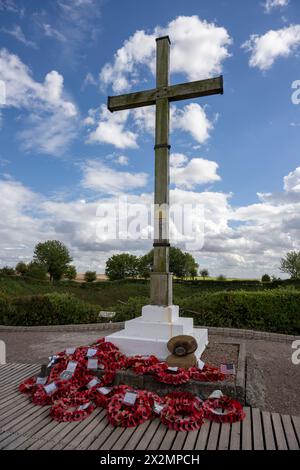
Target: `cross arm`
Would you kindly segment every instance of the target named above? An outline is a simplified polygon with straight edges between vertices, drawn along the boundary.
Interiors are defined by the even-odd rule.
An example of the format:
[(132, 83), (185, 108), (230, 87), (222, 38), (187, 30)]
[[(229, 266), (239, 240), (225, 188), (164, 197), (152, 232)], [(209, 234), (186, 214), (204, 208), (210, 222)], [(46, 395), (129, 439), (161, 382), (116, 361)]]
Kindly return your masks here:
[(199, 97), (212, 95), (217, 94), (223, 94), (223, 76), (219, 76), (219, 77), (203, 80), (186, 83), (170, 86), (168, 88), (168, 93), (167, 93), (169, 101), (175, 101), (194, 98)]
[(111, 112), (140, 107), (154, 105), (156, 101), (156, 89), (152, 89), (150, 90), (144, 91), (126, 94), (115, 96), (109, 96), (107, 106)]
[(180, 84), (143, 91), (115, 96), (109, 96), (107, 106), (111, 112), (140, 107), (154, 105), (159, 98), (168, 98), (169, 101), (176, 101), (217, 94), (223, 94), (223, 77), (221, 76), (215, 78), (203, 80)]

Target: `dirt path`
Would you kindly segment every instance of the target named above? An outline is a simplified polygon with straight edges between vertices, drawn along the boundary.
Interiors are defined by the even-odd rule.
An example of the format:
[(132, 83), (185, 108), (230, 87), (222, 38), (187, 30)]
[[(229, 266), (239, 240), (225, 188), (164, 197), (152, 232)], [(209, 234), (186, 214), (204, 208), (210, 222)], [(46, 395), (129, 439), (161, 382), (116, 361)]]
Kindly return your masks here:
[[(251, 406), (255, 406), (265, 410), (300, 416), (300, 365), (293, 365), (291, 360), (292, 352), (291, 344), (270, 341), (256, 340), (246, 340), (247, 356), (247, 401)], [(32, 363), (47, 363), (48, 356), (69, 346), (75, 346), (92, 342), (96, 339), (108, 334), (108, 332), (71, 332), (6, 332), (0, 331), (0, 337), (6, 344), (7, 362)], [(214, 344), (231, 338), (210, 335), (210, 347)], [(233, 343), (238, 342), (232, 338)]]

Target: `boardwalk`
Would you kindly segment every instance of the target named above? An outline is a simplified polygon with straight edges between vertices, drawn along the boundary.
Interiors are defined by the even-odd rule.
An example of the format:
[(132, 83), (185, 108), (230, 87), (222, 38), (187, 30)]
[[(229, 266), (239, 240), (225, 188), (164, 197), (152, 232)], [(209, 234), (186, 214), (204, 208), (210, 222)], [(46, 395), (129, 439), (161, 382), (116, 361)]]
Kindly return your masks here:
[(60, 449), (147, 450), (216, 450), (241, 449), (246, 450), (257, 449), (300, 450), (300, 417), (294, 417), (261, 411), (256, 408), (245, 408), (247, 418), (241, 423), (221, 425), (214, 423), (206, 422), (199, 431), (191, 432), (177, 432), (169, 430), (156, 419), (147, 422), (136, 428), (114, 428), (107, 422), (105, 410), (96, 409), (91, 416), (82, 422), (64, 423), (59, 423), (49, 418), (49, 407), (41, 407), (31, 404), (28, 397), (20, 394), (17, 387), (21, 380), (39, 371), (41, 366), (24, 364), (10, 364), (0, 366), (0, 449), (26, 449), (30, 450), (39, 449)]

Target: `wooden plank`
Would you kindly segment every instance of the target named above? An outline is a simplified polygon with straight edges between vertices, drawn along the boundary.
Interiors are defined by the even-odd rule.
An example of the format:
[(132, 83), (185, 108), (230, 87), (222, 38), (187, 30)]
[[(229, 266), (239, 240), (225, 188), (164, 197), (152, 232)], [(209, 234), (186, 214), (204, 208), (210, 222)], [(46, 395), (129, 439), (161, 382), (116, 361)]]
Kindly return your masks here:
[[(157, 419), (153, 421), (148, 421), (139, 426), (135, 433), (132, 436), (129, 440), (124, 447), (124, 450), (132, 450), (136, 448), (138, 448), (140, 442), (142, 442), (147, 448), (147, 446), (150, 441), (152, 436), (151, 431), (155, 426), (158, 427), (159, 423), (159, 419)], [(139, 450), (144, 450), (144, 447)]]
[[(78, 447), (81, 443), (84, 438), (91, 432), (95, 436), (99, 435), (96, 428), (103, 418), (103, 409), (97, 408), (92, 414), (82, 421), (77, 422), (77, 426), (62, 439), (64, 443), (68, 445), (71, 441), (72, 446)], [(96, 432), (93, 431), (96, 429)], [(100, 414), (100, 419), (99, 417)]]
[(118, 427), (114, 429), (114, 430), (110, 435), (107, 440), (103, 443), (101, 447), (99, 447), (99, 450), (110, 450), (111, 448), (117, 441), (123, 433), (124, 433), (125, 429), (124, 427)]
[(299, 450), (299, 447), (296, 435), (293, 426), (291, 418), (289, 415), (282, 415), (281, 417), (285, 435), (287, 442), (289, 451), (290, 450)]
[(149, 90), (132, 93), (115, 96), (109, 96), (107, 106), (111, 112), (134, 108), (147, 106), (155, 104), (156, 100), (156, 89), (151, 89)]
[(218, 445), (218, 450), (228, 450), (229, 446), (230, 436), (230, 432), (231, 428), (230, 424), (226, 423), (227, 424), (222, 424), (220, 432), (219, 444)]
[(297, 417), (293, 416), (291, 417), (292, 421), (294, 427), (298, 442), (300, 445), (300, 417)]
[(151, 440), (147, 448), (149, 450), (155, 450), (159, 449), (160, 445), (162, 442), (167, 430), (166, 426), (163, 424), (161, 422), (157, 430)]
[(276, 448), (275, 440), (273, 430), (271, 419), (271, 415), (270, 412), (264, 411), (262, 412), (263, 430), (265, 442), (265, 446), (266, 450), (275, 450)]
[(132, 435), (136, 433), (139, 429), (139, 428), (145, 424), (146, 423), (142, 423), (141, 425), (136, 428), (127, 428), (120, 437), (115, 443), (112, 447), (111, 450), (121, 450), (126, 444)]
[(82, 439), (80, 442), (79, 447), (83, 449), (85, 449), (96, 439), (99, 434), (99, 424), (104, 420), (106, 424), (106, 411), (105, 409), (101, 409), (101, 411), (94, 418), (88, 427), (86, 428), (84, 433), (82, 433)]
[(230, 442), (229, 447), (230, 450), (240, 450), (241, 446), (241, 422), (235, 422), (237, 423), (232, 423), (231, 426)]
[[(174, 450), (180, 450), (182, 449), (186, 439), (188, 432), (185, 432), (181, 431), (183, 432), (178, 432), (176, 437), (172, 445), (171, 449)], [(197, 431), (190, 431), (190, 433), (197, 433)]]
[(197, 438), (195, 445), (195, 450), (204, 450), (206, 447), (207, 442), (210, 429), (212, 423), (207, 420), (204, 420), (204, 423), (200, 429)]
[(248, 407), (244, 407), (244, 411), (246, 416), (242, 422), (242, 445), (241, 450), (252, 450), (252, 428), (251, 409)]
[(90, 450), (98, 450), (109, 436), (114, 430), (115, 428), (110, 424), (109, 424), (107, 420), (103, 420), (100, 424), (99, 429), (99, 434), (98, 436), (88, 448)]
[(287, 445), (281, 420), (280, 415), (277, 413), (272, 413), (272, 419), (274, 430), (277, 447), (278, 450), (287, 450)]
[(195, 98), (200, 97), (213, 95), (218, 94), (223, 94), (223, 77), (219, 75), (219, 77), (186, 83), (174, 85), (168, 87), (168, 97), (169, 101), (176, 101)]
[(185, 444), (184, 442), (183, 450), (193, 450), (198, 436), (199, 434), (199, 430), (196, 431), (188, 433), (186, 439)]
[(207, 450), (217, 450), (219, 434), (220, 430), (220, 424), (218, 423), (212, 422), (212, 423), (208, 439), (207, 444)]
[(264, 443), (261, 418), (261, 413), (259, 409), (257, 408), (252, 408), (252, 413), (253, 433), (253, 446), (254, 450), (263, 450), (264, 448)]
[(4, 430), (18, 429), (18, 427), (22, 426), (22, 423), (29, 418), (30, 419), (44, 411), (44, 408), (42, 407), (33, 406), (31, 403), (28, 403), (27, 407), (23, 409), (21, 415), (18, 411), (18, 409), (15, 410), (14, 414), (10, 416), (5, 419), (1, 426)]
[(57, 423), (59, 422), (53, 420), (49, 423), (43, 428), (34, 435), (37, 439), (34, 443), (30, 443), (28, 447), (25, 447), (29, 450), (38, 450), (42, 446), (45, 441), (46, 443), (46, 438), (47, 436), (47, 440), (51, 440), (53, 436), (57, 434), (63, 428), (67, 428), (67, 427), (69, 423)]
[(168, 430), (163, 439), (159, 447), (160, 450), (167, 450), (171, 449), (173, 443), (176, 437), (177, 431), (172, 430)]

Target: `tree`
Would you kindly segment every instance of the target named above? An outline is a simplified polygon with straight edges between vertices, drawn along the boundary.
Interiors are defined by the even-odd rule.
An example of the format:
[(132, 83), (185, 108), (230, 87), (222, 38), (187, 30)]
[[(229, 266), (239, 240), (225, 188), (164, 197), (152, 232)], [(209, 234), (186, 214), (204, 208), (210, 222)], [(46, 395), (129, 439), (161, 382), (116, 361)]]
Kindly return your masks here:
[(200, 274), (203, 278), (205, 281), (205, 278), (209, 276), (209, 273), (207, 269), (202, 269), (200, 272)]
[(22, 275), (26, 274), (28, 268), (27, 267), (26, 263), (22, 261), (21, 261), (16, 265), (15, 270), (18, 274)]
[(293, 279), (299, 279), (300, 277), (300, 251), (291, 251), (286, 254), (286, 257), (281, 259), (281, 263), (280, 268), (281, 271), (290, 275), (292, 280)]
[(66, 269), (64, 274), (67, 279), (72, 280), (76, 279), (77, 273), (75, 266), (71, 265), (68, 265)]
[(36, 279), (42, 280), (46, 280), (47, 272), (47, 268), (45, 264), (39, 263), (35, 261), (31, 261), (27, 266), (26, 276)]
[(38, 243), (36, 246), (34, 252), (34, 261), (44, 264), (50, 277), (50, 281), (56, 280), (60, 280), (67, 268), (72, 259), (66, 246), (61, 242), (57, 240), (47, 240), (49, 241)]
[(261, 282), (266, 283), (267, 283), (271, 282), (271, 278), (268, 274), (264, 274), (261, 279)]
[(222, 274), (220, 274), (217, 278), (218, 281), (226, 281), (226, 276)]
[(14, 275), (16, 274), (14, 268), (8, 266), (4, 266), (4, 267), (0, 269), (0, 273), (6, 275), (10, 275), (8, 276)]
[(139, 275), (140, 263), (139, 258), (133, 255), (126, 253), (114, 255), (107, 260), (106, 265), (105, 273), (110, 280), (119, 280), (129, 278), (135, 278)]
[[(196, 277), (197, 273), (198, 265), (195, 260), (193, 256), (189, 253), (184, 252), (178, 248), (174, 247), (170, 247), (170, 270), (175, 276), (180, 278), (189, 277)], [(139, 275), (144, 278), (149, 277), (153, 267), (153, 258), (154, 254), (153, 249), (139, 259)]]
[(97, 278), (96, 271), (86, 271), (84, 277), (85, 281), (88, 282), (92, 282), (96, 281)]

